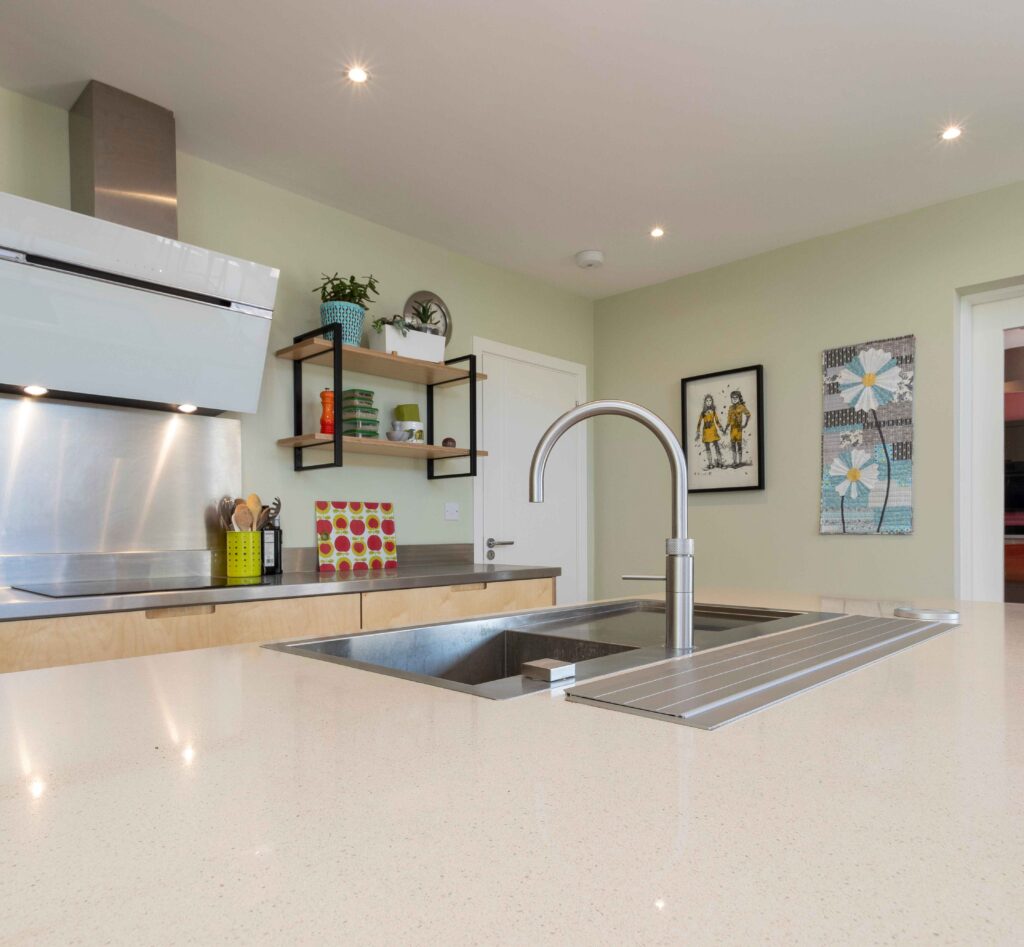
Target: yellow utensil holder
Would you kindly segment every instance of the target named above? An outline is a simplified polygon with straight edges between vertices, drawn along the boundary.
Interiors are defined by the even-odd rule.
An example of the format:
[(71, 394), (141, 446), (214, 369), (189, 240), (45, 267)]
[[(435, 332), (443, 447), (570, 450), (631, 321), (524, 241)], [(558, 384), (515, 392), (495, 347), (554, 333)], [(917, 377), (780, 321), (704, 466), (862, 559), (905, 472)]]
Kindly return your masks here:
[(233, 531), (226, 534), (227, 576), (233, 578), (254, 578), (262, 575), (262, 533), (254, 531), (250, 532), (237, 532)]

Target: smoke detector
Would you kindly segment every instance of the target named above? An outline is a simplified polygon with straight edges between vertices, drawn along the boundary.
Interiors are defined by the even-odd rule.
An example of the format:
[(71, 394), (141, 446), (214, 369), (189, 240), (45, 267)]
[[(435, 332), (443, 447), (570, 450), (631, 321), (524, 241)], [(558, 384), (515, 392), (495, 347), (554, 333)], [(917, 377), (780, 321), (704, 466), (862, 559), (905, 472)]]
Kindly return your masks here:
[(591, 250), (585, 250), (578, 252), (575, 256), (575, 261), (578, 266), (585, 269), (600, 267), (604, 261), (604, 253), (599, 250), (593, 249)]

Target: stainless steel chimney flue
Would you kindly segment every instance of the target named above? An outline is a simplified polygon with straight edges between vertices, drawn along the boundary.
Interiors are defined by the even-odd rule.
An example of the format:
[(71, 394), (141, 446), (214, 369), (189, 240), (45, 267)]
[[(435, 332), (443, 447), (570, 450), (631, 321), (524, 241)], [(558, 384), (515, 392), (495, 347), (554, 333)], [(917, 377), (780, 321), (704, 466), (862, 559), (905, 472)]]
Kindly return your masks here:
[(69, 123), (72, 210), (133, 228), (177, 239), (176, 147), (174, 114), (170, 110), (96, 80), (91, 80), (70, 110)]

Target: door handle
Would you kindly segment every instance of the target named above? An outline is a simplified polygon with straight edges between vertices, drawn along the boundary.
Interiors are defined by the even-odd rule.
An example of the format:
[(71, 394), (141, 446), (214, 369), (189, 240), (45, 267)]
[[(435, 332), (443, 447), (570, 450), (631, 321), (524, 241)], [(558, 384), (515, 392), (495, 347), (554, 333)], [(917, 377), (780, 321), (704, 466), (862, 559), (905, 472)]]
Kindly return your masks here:
[(666, 575), (646, 575), (628, 574), (620, 576), (622, 580), (645, 581), (666, 581)]
[(488, 549), (492, 549), (497, 546), (513, 546), (515, 541), (509, 540), (497, 540), (493, 538), (488, 538), (486, 541), (486, 545)]

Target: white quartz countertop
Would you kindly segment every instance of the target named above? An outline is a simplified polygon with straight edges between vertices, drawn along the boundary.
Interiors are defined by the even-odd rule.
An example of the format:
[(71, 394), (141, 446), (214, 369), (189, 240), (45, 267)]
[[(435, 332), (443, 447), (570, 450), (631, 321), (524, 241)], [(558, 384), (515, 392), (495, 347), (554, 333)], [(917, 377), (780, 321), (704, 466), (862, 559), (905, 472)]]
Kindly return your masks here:
[[(0, 944), (272, 944), (295, 943), (368, 944), (747, 944), (1019, 944), (1024, 937), (1024, 606), (962, 604), (962, 627), (712, 733), (567, 702), (559, 692), (499, 702), (248, 645), (0, 675)], [(893, 603), (703, 591), (701, 601), (873, 614)]]

